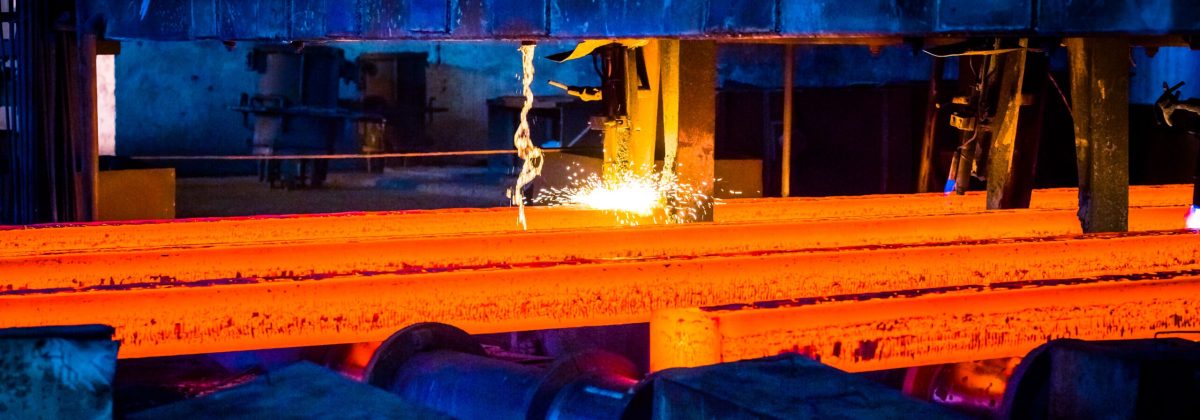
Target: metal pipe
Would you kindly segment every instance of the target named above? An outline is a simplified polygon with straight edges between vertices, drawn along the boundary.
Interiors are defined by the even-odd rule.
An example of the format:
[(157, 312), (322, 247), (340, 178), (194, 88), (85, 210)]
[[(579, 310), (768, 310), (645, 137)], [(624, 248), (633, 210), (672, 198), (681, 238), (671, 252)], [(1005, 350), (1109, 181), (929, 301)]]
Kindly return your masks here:
[(792, 138), (794, 90), (794, 45), (789, 44), (784, 47), (783, 91), (782, 140), (781, 165), (781, 197), (787, 197), (791, 196), (791, 184)]
[(67, 111), (77, 115), (71, 122), (79, 125), (72, 130), (75, 167), (79, 184), (75, 221), (91, 221), (97, 219), (99, 200), (99, 150), (97, 94), (97, 44), (103, 23), (96, 18), (81, 24), (77, 36), (76, 85), (72, 86), (78, 96), (77, 108)]
[(632, 376), (612, 375), (608, 376), (599, 376), (589, 381), (576, 381), (568, 385), (557, 395), (550, 408), (546, 418), (550, 420), (635, 418), (627, 416), (623, 417), (619, 414), (629, 413), (632, 396), (630, 392), (638, 385), (638, 381), (634, 380)]
[(629, 403), (637, 375), (631, 363), (617, 356), (600, 352), (587, 352), (560, 359), (548, 367), (537, 367), (489, 358), (479, 344), (464, 331), (445, 324), (421, 323), (404, 328), (385, 341), (377, 350), (368, 367), (364, 380), (409, 400), (460, 419), (528, 419), (621, 418)]
[(390, 391), (412, 402), (416, 402), (459, 419), (518, 419), (526, 417), (540, 381), (539, 370), (535, 368), (476, 355), (444, 350), (414, 354), (396, 374), (395, 382)]
[(933, 164), (936, 156), (936, 140), (940, 121), (939, 85), (943, 78), (945, 63), (945, 59), (940, 57), (933, 57), (931, 65), (930, 87), (929, 86), (924, 129), (922, 141), (921, 156), (917, 186), (917, 191), (922, 193), (935, 191), (933, 169)]
[[(327, 154), (305, 155), (178, 155), (156, 156), (133, 156), (128, 158), (135, 160), (280, 160), (303, 159), (366, 159), (412, 157), (444, 157), (486, 155), (502, 155), (517, 154), (516, 150), (476, 150), (472, 151), (388, 153), (360, 154)], [(543, 153), (559, 153), (561, 149), (543, 149)]]

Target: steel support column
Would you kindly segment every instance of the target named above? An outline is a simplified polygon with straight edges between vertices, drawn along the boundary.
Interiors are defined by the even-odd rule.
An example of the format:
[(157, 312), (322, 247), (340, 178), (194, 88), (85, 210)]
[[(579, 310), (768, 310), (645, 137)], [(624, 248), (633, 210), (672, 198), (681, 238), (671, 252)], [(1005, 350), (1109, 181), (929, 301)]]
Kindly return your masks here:
[(1029, 208), (1031, 204), (1039, 150), (1042, 137), (1045, 102), (1048, 77), (1049, 58), (1045, 53), (1026, 53), (1024, 76), (1022, 83), (1022, 105), (1019, 112), (1013, 158), (1010, 167), (1010, 175), (1005, 185), (1004, 192), (1000, 198), (1000, 208)]
[(96, 57), (99, 38), (103, 30), (102, 25), (98, 20), (84, 23), (78, 26), (76, 37), (73, 86), (74, 91), (69, 95), (75, 107), (69, 110), (71, 125), (71, 140), (74, 152), (70, 159), (75, 176), (77, 200), (74, 221), (89, 221), (96, 220), (98, 201), (98, 176), (99, 160)]
[(1067, 40), (1071, 72), (1071, 84), (1077, 160), (1079, 175), (1079, 216), (1084, 232), (1126, 231), (1128, 226), (1129, 149), (1128, 145), (1129, 73), (1129, 42), (1126, 38), (1113, 37), (1109, 38), (1073, 38)]
[(783, 73), (783, 104), (782, 127), (781, 172), (781, 197), (790, 197), (791, 185), (792, 138), (794, 103), (794, 45), (785, 45)]
[(1003, 71), (997, 116), (998, 130), (992, 141), (988, 167), (988, 208), (995, 209), (1029, 208), (1036, 169), (1036, 164), (1042, 128), (1043, 101), (1047, 80), (1048, 59), (1044, 53), (1022, 51), (1007, 54), (1004, 58)]
[(924, 129), (922, 141), (921, 158), (918, 176), (917, 191), (923, 193), (937, 191), (938, 189), (934, 184), (934, 161), (936, 157), (936, 138), (942, 123), (939, 99), (940, 94), (939, 85), (943, 79), (945, 64), (945, 58), (933, 57), (931, 67), (930, 86), (929, 88)]
[(717, 70), (716, 63), (716, 41), (698, 41), (684, 40), (679, 42), (678, 79), (679, 92), (678, 143), (675, 171), (681, 182), (692, 184), (708, 198), (697, 216), (698, 221), (712, 221), (714, 216), (712, 202), (715, 174), (715, 123)]
[[(1011, 182), (1015, 175), (1013, 164), (1017, 151), (1015, 146), (1022, 100), (1022, 86), (1024, 78), (1027, 50), (1023, 48), (1018, 50), (997, 56), (994, 59), (999, 61), (995, 67), (999, 72), (996, 101), (996, 109), (992, 126), (993, 134), (991, 138), (987, 166), (987, 208), (992, 209), (1012, 208), (1007, 199), (1013, 195), (1013, 186)], [(1028, 41), (1024, 39), (1020, 41), (1022, 47), (1028, 47)]]

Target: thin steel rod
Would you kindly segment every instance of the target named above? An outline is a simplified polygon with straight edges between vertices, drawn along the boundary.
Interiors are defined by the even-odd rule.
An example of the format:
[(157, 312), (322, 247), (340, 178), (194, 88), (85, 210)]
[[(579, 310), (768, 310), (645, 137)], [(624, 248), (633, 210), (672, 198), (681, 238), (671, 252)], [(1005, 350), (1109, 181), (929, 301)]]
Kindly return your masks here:
[(791, 177), (792, 139), (794, 88), (794, 45), (785, 45), (784, 54), (783, 100), (782, 131), (781, 174), (781, 197), (787, 197), (791, 195)]
[[(474, 151), (426, 152), (391, 153), (371, 154), (325, 154), (303, 155), (208, 155), (183, 156), (179, 155), (165, 156), (134, 156), (129, 158), (135, 160), (281, 160), (304, 159), (364, 159), (387, 158), (418, 157), (459, 156), (516, 154), (517, 150), (479, 150)], [(543, 149), (543, 153), (559, 153), (561, 149)]]

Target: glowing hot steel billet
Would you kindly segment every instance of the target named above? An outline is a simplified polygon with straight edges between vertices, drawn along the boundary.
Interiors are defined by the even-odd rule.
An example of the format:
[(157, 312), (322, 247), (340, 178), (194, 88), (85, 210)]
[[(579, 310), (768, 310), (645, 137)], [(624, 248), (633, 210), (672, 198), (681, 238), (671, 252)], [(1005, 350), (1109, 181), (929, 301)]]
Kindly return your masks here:
[(536, 44), (524, 44), (519, 47), (522, 57), (523, 74), (522, 79), (523, 93), (525, 100), (520, 115), (519, 125), (514, 135), (514, 145), (523, 164), (515, 186), (509, 193), (513, 203), (519, 207), (518, 218), (523, 229), (527, 229), (524, 207), (523, 189), (535, 178), (540, 174), (543, 161), (542, 150), (532, 144), (528, 119), (528, 114), (533, 105), (534, 97), (531, 87), (534, 75), (533, 58)]

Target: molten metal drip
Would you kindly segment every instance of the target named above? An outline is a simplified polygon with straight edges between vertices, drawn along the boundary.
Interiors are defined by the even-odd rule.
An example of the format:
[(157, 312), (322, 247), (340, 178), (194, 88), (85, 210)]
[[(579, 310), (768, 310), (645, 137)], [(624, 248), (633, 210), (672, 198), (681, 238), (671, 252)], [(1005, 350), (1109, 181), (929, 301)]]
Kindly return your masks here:
[(540, 174), (543, 161), (542, 151), (532, 143), (528, 118), (528, 114), (533, 105), (534, 97), (531, 87), (534, 76), (533, 58), (536, 44), (522, 44), (519, 48), (522, 58), (522, 66), (523, 70), (522, 83), (525, 101), (521, 110), (519, 124), (514, 135), (514, 145), (523, 164), (515, 186), (509, 193), (513, 203), (519, 207), (518, 218), (523, 229), (527, 229), (524, 207), (523, 189), (535, 178)]

